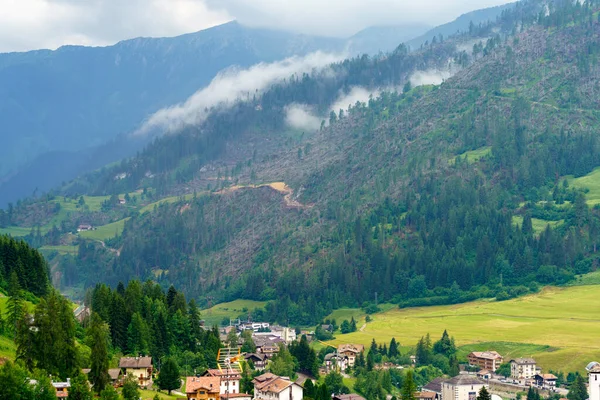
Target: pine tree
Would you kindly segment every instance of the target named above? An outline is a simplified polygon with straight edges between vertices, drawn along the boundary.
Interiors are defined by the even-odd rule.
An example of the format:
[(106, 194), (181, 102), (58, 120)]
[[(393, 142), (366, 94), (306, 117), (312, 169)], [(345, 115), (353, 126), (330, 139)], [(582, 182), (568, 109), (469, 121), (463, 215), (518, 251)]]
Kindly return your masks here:
[(581, 375), (577, 375), (574, 382), (569, 388), (569, 392), (567, 396), (568, 400), (586, 400), (588, 397), (588, 395), (585, 381)]
[(398, 343), (396, 342), (395, 338), (392, 338), (390, 342), (389, 348), (388, 351), (388, 356), (391, 358), (397, 357), (400, 355)]
[(14, 337), (17, 331), (17, 323), (22, 318), (25, 311), (23, 303), (23, 295), (18, 278), (15, 272), (13, 271), (10, 276), (9, 287), (9, 298), (7, 304), (8, 313), (7, 318), (7, 322), (8, 332)]
[(156, 383), (161, 390), (167, 390), (170, 396), (172, 390), (178, 389), (181, 385), (179, 368), (175, 360), (171, 358), (168, 358), (161, 367), (161, 369), (158, 375)]
[(356, 332), (357, 330), (357, 325), (355, 320), (354, 317), (352, 317), (350, 323), (350, 331), (352, 332)]
[(406, 374), (404, 380), (401, 390), (401, 400), (415, 400), (416, 384), (414, 381), (413, 374), (412, 370), (408, 370)]
[(103, 322), (98, 314), (92, 313), (91, 323), (88, 334), (91, 348), (91, 369), (88, 375), (88, 378), (93, 386), (94, 390), (98, 394), (106, 388), (110, 381), (110, 376), (108, 375), (109, 361), (108, 346), (109, 348), (109, 328), (107, 324)]
[(307, 379), (304, 384), (304, 389), (303, 394), (305, 399), (311, 399), (316, 400), (315, 398), (316, 394), (316, 390), (313, 382), (311, 379)]
[(480, 390), (478, 396), (477, 395), (477, 400), (491, 400), (491, 395), (488, 391), (484, 385)]

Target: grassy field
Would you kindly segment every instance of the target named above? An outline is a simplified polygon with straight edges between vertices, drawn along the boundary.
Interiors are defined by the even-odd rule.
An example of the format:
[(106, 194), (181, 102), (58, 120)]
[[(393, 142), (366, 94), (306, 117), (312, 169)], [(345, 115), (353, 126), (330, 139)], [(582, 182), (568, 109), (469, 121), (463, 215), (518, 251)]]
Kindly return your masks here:
[(69, 246), (66, 245), (62, 246), (43, 246), (39, 249), (42, 253), (47, 252), (51, 252), (55, 251), (59, 253), (64, 255), (67, 254), (77, 254), (78, 250), (78, 246)]
[(170, 396), (165, 393), (148, 390), (140, 390), (141, 399), (144, 400), (150, 400), (154, 399), (154, 396), (158, 394), (160, 399), (163, 400), (168, 400), (175, 399), (186, 398), (186, 396), (180, 396), (172, 395)]
[[(502, 302), (479, 301), (460, 305), (405, 309), (395, 309), (375, 315), (373, 322), (369, 323), (364, 331), (345, 335), (338, 335), (332, 344), (359, 343), (368, 345), (374, 337), (379, 342), (389, 342), (393, 336), (403, 345), (414, 345), (420, 337), (429, 332), (436, 341), (445, 328), (454, 337), (458, 346), (475, 345), (488, 348), (493, 343), (506, 352), (510, 342), (511, 350), (507, 353), (516, 354), (526, 354), (535, 358), (544, 369), (559, 369), (565, 371), (581, 371), (589, 361), (600, 360), (600, 345), (595, 340), (600, 323), (596, 310), (600, 305), (600, 286), (578, 286), (567, 288), (548, 288), (537, 294)], [(502, 347), (497, 342), (503, 342)]]
[[(172, 197), (168, 197), (160, 200), (154, 203), (149, 204), (139, 210), (140, 213), (149, 212), (153, 210), (155, 206), (158, 206), (162, 204), (175, 203), (181, 200), (181, 196), (174, 196)], [(183, 196), (184, 200), (189, 200), (193, 199), (194, 194), (188, 194)]]
[(588, 204), (593, 205), (600, 204), (600, 167), (595, 169), (590, 173), (584, 176), (577, 178), (570, 176), (566, 177), (567, 180), (570, 186), (583, 189), (589, 189), (589, 193), (586, 194), (586, 197)]
[(457, 158), (464, 159), (466, 155), (467, 163), (471, 163), (479, 161), (482, 158), (490, 154), (491, 152), (491, 147), (487, 146), (481, 148), (463, 153), (448, 161), (450, 164), (454, 164)]
[[(545, 230), (547, 225), (550, 225), (551, 228), (554, 228), (563, 224), (565, 220), (552, 221), (548, 221), (536, 218), (532, 218), (532, 226), (535, 233), (538, 234)], [(523, 216), (513, 216), (513, 224), (520, 226), (522, 226), (523, 222)]]
[(257, 308), (262, 308), (265, 306), (266, 302), (247, 300), (236, 300), (231, 302), (218, 304), (209, 309), (202, 310), (201, 314), (207, 325), (220, 324), (224, 318), (236, 318), (241, 314), (243, 314), (245, 309), (251, 311)]
[(97, 240), (101, 241), (109, 239), (115, 237), (115, 235), (120, 235), (123, 231), (125, 224), (130, 218), (126, 218), (106, 225), (100, 226), (95, 229), (91, 231), (86, 231), (79, 234), (82, 238)]

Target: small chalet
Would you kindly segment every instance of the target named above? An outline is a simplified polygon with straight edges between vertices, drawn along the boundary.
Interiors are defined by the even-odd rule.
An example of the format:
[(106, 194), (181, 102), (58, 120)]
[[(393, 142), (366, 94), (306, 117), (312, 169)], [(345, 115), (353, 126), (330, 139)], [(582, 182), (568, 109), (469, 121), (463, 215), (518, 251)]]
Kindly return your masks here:
[(138, 381), (139, 385), (143, 387), (148, 386), (151, 382), (153, 368), (152, 361), (152, 357), (122, 357), (119, 362), (119, 366), (124, 376), (131, 375), (135, 377)]
[(66, 382), (52, 382), (52, 386), (55, 388), (57, 398), (68, 398), (68, 392), (71, 385), (69, 377)]
[(337, 352), (339, 355), (347, 357), (348, 361), (348, 366), (353, 367), (355, 364), (356, 359), (360, 353), (364, 351), (364, 346), (359, 344), (346, 344), (342, 345), (339, 345)]
[(212, 376), (204, 376), (202, 377), (187, 377), (186, 382), (186, 391), (187, 399), (204, 400), (220, 400), (220, 378)]
[(264, 374), (256, 377), (252, 382), (254, 385), (254, 400), (302, 400), (303, 396), (303, 387), (292, 381), (287, 377), (281, 377), (268, 372)]
[(535, 384), (539, 387), (543, 389), (553, 390), (556, 386), (557, 377), (555, 375), (551, 374), (536, 374), (534, 378), (535, 382)]
[(84, 305), (81, 305), (75, 309), (74, 314), (74, 315), (78, 322), (82, 323), (83, 321), (91, 315), (91, 311), (90, 308)]
[(89, 231), (93, 230), (93, 226), (89, 224), (80, 224), (78, 227), (77, 231), (80, 232), (85, 231)]
[(492, 375), (492, 374), (490, 371), (483, 369), (477, 372), (477, 377), (481, 379), (487, 380), (491, 379)]
[(244, 357), (247, 362), (253, 361), (252, 362), (256, 370), (262, 370), (265, 368), (268, 361), (268, 357), (264, 354), (260, 353), (247, 353)]

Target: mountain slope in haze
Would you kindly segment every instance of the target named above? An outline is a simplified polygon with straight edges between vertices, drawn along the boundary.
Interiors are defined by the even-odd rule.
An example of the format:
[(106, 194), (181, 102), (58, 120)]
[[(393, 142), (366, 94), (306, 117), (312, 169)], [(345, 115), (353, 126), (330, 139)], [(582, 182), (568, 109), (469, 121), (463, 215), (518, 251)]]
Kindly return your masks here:
[(407, 24), (398, 26), (377, 26), (366, 28), (348, 39), (347, 47), (350, 54), (377, 54), (381, 52), (386, 53), (394, 50), (400, 44), (420, 36), (427, 32), (432, 27), (425, 24)]
[(413, 37), (405, 43), (412, 49), (417, 49), (426, 42), (431, 41), (434, 37), (438, 37), (441, 35), (445, 37), (461, 32), (468, 32), (471, 24), (476, 25), (492, 23), (501, 15), (503, 11), (513, 9), (516, 3), (509, 3), (504, 5), (473, 11), (460, 16), (455, 20), (445, 24), (441, 25), (430, 30), (417, 37)]
[[(149, 115), (162, 107), (182, 101), (211, 81), (218, 72), (233, 65), (245, 67), (258, 63), (278, 60), (294, 55), (303, 55), (317, 50), (338, 51), (344, 49), (344, 40), (324, 38), (243, 27), (234, 21), (208, 30), (172, 38), (141, 38), (124, 41), (109, 47), (64, 46), (55, 51), (44, 50), (21, 53), (0, 54), (0, 118), (3, 122), (0, 138), (0, 176), (15, 170), (44, 153), (60, 151), (74, 152), (102, 145), (122, 134), (130, 133)], [(11, 199), (2, 198), (2, 204), (31, 194), (34, 188), (44, 185), (43, 189), (48, 189), (48, 181), (36, 180), (33, 173), (27, 173), (31, 180), (22, 181), (20, 190), (3, 188), (0, 192)], [(52, 180), (52, 185), (59, 184), (61, 180)]]

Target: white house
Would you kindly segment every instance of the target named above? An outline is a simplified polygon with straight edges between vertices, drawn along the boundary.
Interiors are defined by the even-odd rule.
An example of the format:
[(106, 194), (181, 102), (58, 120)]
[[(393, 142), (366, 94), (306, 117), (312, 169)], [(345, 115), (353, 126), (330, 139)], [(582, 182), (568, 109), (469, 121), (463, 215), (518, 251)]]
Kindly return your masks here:
[(588, 372), (589, 384), (589, 400), (600, 400), (600, 363), (596, 362), (592, 362), (585, 368)]
[(511, 369), (511, 378), (519, 381), (524, 380), (530, 380), (534, 378), (537, 373), (536, 365), (536, 361), (531, 358), (518, 358), (510, 361)]
[(238, 394), (241, 392), (240, 387), (241, 374), (236, 371), (230, 371), (215, 369), (208, 369), (202, 376), (216, 377), (220, 378), (220, 395), (233, 394)]
[(287, 377), (281, 377), (271, 373), (267, 373), (257, 377), (252, 381), (254, 385), (254, 400), (303, 400), (303, 387), (292, 381)]
[(485, 386), (487, 388), (485, 381), (475, 377), (467, 375), (460, 375), (442, 382), (442, 399), (447, 400), (476, 400), (480, 390)]

